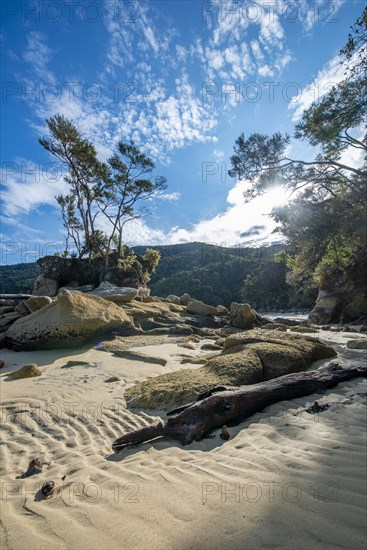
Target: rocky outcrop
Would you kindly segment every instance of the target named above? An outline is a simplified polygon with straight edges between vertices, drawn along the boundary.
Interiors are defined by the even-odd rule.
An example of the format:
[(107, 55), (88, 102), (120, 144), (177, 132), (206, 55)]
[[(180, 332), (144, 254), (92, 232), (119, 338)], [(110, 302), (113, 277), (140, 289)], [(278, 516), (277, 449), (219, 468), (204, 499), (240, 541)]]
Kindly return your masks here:
[(180, 298), (178, 296), (171, 294), (167, 296), (167, 301), (168, 301), (177, 305), (181, 305)]
[(187, 312), (205, 316), (211, 316), (218, 315), (218, 311), (217, 308), (206, 304), (202, 302), (197, 300), (194, 300), (190, 302), (189, 303), (186, 307)]
[(181, 305), (187, 306), (190, 302), (194, 301), (194, 299), (187, 293), (186, 293), (179, 297)]
[(138, 291), (136, 288), (122, 287), (116, 287), (111, 284), (107, 282), (103, 282), (94, 290), (89, 294), (99, 296), (107, 300), (115, 302), (128, 302), (134, 299), (138, 295)]
[(285, 333), (271, 333), (257, 329), (229, 336), (225, 341), (222, 353), (215, 357), (210, 358), (203, 367), (173, 372), (152, 378), (134, 385), (125, 392), (125, 397), (129, 405), (150, 408), (169, 408), (187, 403), (195, 399), (197, 395), (211, 387), (225, 385), (235, 386), (254, 383), (307, 369), (316, 360), (336, 356), (335, 350), (313, 338)]
[(143, 271), (139, 267), (136, 261), (136, 265), (127, 270), (122, 270), (115, 266), (108, 269), (102, 276), (103, 281), (110, 282), (113, 286), (120, 287), (128, 287), (137, 289), (140, 287), (145, 287), (146, 283), (145, 283)]
[(226, 307), (222, 305), (218, 305), (217, 307), (218, 315), (228, 316), (230, 315), (230, 311)]
[(334, 289), (330, 290), (320, 289), (318, 297), (315, 306), (309, 315), (307, 322), (318, 325), (324, 325), (332, 323), (347, 322), (355, 320), (363, 316), (367, 315), (367, 293), (366, 288), (362, 288), (348, 290), (344, 289)]
[[(90, 285), (97, 286), (100, 282), (100, 275), (103, 268), (103, 259), (90, 262), (86, 259), (68, 258), (64, 258), (57, 256), (46, 256), (37, 260), (42, 276), (48, 280), (57, 287), (55, 294), (59, 288), (67, 286), (72, 286), (73, 288), (84, 285)], [(38, 292), (37, 295), (51, 295), (45, 292)]]
[(132, 328), (132, 323), (122, 308), (112, 302), (108, 302), (102, 298), (72, 291), (65, 291), (58, 295), (55, 301), (27, 316), (17, 321), (5, 332), (3, 346), (18, 350), (29, 350), (51, 348), (62, 348), (75, 346), (99, 338), (112, 329), (119, 330), (123, 333), (129, 334)]
[(35, 296), (27, 299), (24, 303), (30, 313), (32, 313), (42, 308), (51, 303), (52, 303), (52, 299), (50, 297), (46, 296)]
[(32, 294), (36, 296), (47, 296), (51, 297), (56, 296), (59, 285), (59, 280), (47, 277), (41, 274), (37, 278), (33, 287)]
[(231, 322), (232, 326), (239, 328), (248, 329), (253, 328), (256, 324), (256, 312), (252, 309), (250, 305), (246, 303), (244, 304), (233, 302), (230, 308), (230, 314)]

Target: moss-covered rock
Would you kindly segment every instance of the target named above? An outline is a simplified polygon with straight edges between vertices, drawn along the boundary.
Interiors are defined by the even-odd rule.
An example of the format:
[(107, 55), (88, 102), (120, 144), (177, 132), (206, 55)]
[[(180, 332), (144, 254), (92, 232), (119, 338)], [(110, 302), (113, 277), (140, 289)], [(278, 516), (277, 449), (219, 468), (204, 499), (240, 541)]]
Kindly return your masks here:
[(35, 364), (27, 364), (25, 366), (9, 375), (12, 380), (16, 380), (33, 377), (37, 377), (42, 375), (42, 372), (40, 368)]
[(130, 406), (154, 409), (167, 409), (184, 404), (195, 399), (198, 394), (213, 386), (220, 385), (228, 385), (235, 386), (255, 383), (287, 374), (301, 371), (306, 369), (316, 360), (336, 356), (335, 350), (317, 340), (309, 337), (285, 333), (273, 333), (256, 329), (242, 333), (229, 336), (224, 343), (223, 352), (219, 355), (208, 360), (205, 365), (194, 370), (189, 369), (158, 376), (137, 384), (128, 389), (125, 394), (127, 402)]

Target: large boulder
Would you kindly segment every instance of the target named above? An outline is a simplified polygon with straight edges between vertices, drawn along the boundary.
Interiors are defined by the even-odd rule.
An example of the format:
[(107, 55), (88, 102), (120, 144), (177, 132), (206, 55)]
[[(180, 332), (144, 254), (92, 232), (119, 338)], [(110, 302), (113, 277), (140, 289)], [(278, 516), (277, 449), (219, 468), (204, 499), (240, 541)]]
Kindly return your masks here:
[(65, 291), (58, 295), (55, 301), (27, 316), (16, 321), (7, 331), (4, 336), (3, 345), (16, 350), (29, 350), (51, 348), (64, 348), (82, 344), (93, 339), (100, 339), (102, 335), (117, 328), (122, 333), (129, 334), (132, 329), (132, 324), (123, 308), (98, 296), (93, 296), (75, 291)]
[(12, 312), (4, 314), (0, 317), (0, 330), (2, 331), (7, 330), (8, 327), (22, 316), (19, 314), (15, 312)]
[(232, 326), (239, 328), (248, 329), (253, 328), (256, 324), (256, 313), (249, 304), (245, 303), (244, 304), (233, 302), (230, 308), (230, 314), (231, 322)]
[(336, 322), (339, 322), (342, 310), (342, 298), (338, 292), (320, 289), (318, 297), (315, 305), (308, 317), (308, 322), (317, 325), (323, 325)]
[(230, 354), (244, 354), (244, 360), (246, 360), (246, 355), (249, 350), (254, 350), (261, 359), (263, 371), (263, 380), (305, 370), (316, 360), (323, 359), (336, 356), (334, 349), (315, 338), (287, 333), (281, 332), (271, 332), (255, 329), (244, 333), (236, 334), (229, 336), (225, 341), (223, 347), (223, 356)]
[(57, 279), (46, 277), (42, 274), (37, 277), (33, 287), (32, 294), (36, 296), (47, 296), (51, 297), (56, 296), (59, 286), (59, 282)]
[(287, 374), (305, 370), (316, 360), (336, 356), (335, 350), (317, 340), (309, 337), (294, 335), (286, 333), (272, 333), (257, 329), (229, 336), (224, 342), (223, 352), (215, 357), (209, 358), (204, 366), (193, 370), (187, 369), (158, 376), (134, 385), (125, 392), (125, 397), (129, 405), (150, 408), (168, 409), (194, 400), (198, 394), (215, 385), (235, 386), (255, 383)]
[(29, 298), (24, 302), (24, 303), (30, 313), (32, 313), (42, 308), (51, 303), (52, 303), (52, 299), (48, 296), (33, 296)]
[(218, 315), (218, 311), (217, 308), (206, 304), (202, 302), (197, 300), (192, 300), (194, 301), (189, 302), (187, 306), (186, 307), (187, 312), (193, 313), (195, 314), (207, 316), (212, 315)]
[(114, 287), (124, 287), (135, 288), (144, 287), (145, 283), (144, 276), (141, 265), (137, 261), (130, 267), (132, 268), (126, 270), (122, 270), (117, 266), (111, 266), (107, 271), (103, 273), (103, 281), (111, 283)]
[(25, 304), (24, 301), (22, 301), (15, 307), (14, 311), (20, 315), (22, 316), (27, 315), (29, 315), (30, 311)]
[(344, 305), (342, 313), (344, 322), (348, 322), (359, 318), (367, 314), (367, 293), (365, 288), (359, 288), (361, 289), (356, 289), (348, 295), (348, 299)]
[(124, 287), (116, 287), (108, 282), (104, 282), (91, 292), (90, 294), (99, 296), (107, 300), (115, 302), (128, 302), (134, 299), (138, 295), (138, 291), (136, 288)]
[(318, 297), (315, 306), (309, 315), (308, 319), (308, 323), (319, 325), (324, 325), (332, 323), (346, 322), (353, 321), (366, 314), (367, 310), (367, 293), (366, 288), (361, 286), (360, 288), (344, 289), (320, 289)]

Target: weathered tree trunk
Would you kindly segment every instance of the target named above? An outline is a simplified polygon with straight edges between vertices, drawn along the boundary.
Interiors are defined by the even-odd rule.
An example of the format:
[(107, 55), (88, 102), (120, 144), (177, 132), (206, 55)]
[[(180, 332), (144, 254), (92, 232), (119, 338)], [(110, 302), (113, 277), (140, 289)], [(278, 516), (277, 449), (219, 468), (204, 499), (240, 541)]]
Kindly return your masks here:
[(209, 392), (209, 396), (193, 403), (179, 408), (172, 412), (165, 425), (150, 426), (127, 434), (114, 441), (113, 450), (117, 452), (130, 445), (138, 444), (155, 438), (165, 436), (179, 441), (184, 445), (197, 441), (214, 429), (220, 428), (224, 425), (237, 423), (270, 405), (283, 400), (289, 400), (332, 388), (339, 383), (357, 377), (367, 377), (367, 366), (341, 368), (338, 364), (334, 363), (317, 370), (286, 375), (253, 385), (235, 387), (213, 393)]

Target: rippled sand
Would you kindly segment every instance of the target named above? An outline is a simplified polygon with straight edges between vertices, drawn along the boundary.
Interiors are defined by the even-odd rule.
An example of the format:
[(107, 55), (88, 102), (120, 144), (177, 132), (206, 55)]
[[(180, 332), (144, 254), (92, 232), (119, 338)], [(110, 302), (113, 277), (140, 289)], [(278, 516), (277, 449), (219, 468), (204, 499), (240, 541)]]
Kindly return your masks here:
[[(218, 436), (184, 447), (169, 440), (159, 440), (114, 455), (111, 450), (113, 439), (126, 432), (156, 422), (163, 414), (127, 410), (123, 397), (124, 389), (135, 381), (180, 368), (180, 354), (195, 355), (203, 352), (181, 348), (175, 342), (134, 348), (144, 353), (167, 359), (166, 366), (115, 357), (106, 352), (91, 350), (57, 351), (16, 353), (8, 351), (1, 353), (7, 367), (2, 371), (1, 390), (2, 403), (1, 486), (1, 541), (4, 549), (190, 549), (328, 549), (366, 549), (366, 404), (367, 380), (358, 379), (342, 384), (322, 395), (315, 395), (274, 405), (230, 430), (231, 438), (224, 443)], [(351, 334), (328, 334), (327, 339), (336, 342), (340, 363), (365, 362), (366, 351), (347, 350), (345, 345)], [(43, 371), (42, 377), (8, 382), (5, 373), (31, 362), (37, 363)], [(25, 478), (18, 477), (26, 470), (30, 459), (40, 457), (49, 463), (40, 474)], [(53, 479), (58, 487), (57, 495), (47, 500), (38, 500), (37, 495), (42, 482)], [(308, 415), (303, 409), (315, 401), (330, 404), (329, 410), (315, 415)], [(89, 365), (62, 368), (69, 360), (85, 360)], [(114, 376), (121, 380), (109, 384), (104, 381)]]

